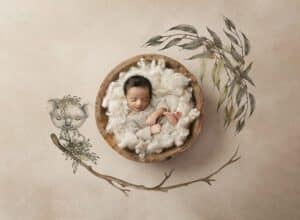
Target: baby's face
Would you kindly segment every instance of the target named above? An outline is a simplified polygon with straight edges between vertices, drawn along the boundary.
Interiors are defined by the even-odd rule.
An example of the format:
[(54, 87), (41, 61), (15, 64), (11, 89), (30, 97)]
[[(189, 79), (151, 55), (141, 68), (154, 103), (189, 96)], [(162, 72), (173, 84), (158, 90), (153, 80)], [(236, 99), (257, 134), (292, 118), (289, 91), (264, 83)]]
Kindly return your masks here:
[(138, 87), (132, 87), (128, 89), (126, 97), (128, 106), (130, 109), (136, 112), (142, 111), (145, 110), (150, 103), (150, 97), (149, 90), (148, 88)]

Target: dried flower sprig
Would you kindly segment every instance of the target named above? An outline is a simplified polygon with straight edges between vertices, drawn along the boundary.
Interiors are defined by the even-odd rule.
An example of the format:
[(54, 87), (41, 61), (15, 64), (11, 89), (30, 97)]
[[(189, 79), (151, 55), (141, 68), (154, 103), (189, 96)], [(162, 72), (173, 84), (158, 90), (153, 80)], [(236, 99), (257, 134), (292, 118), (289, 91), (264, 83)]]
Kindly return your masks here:
[[(75, 157), (80, 159), (81, 160), (89, 161), (96, 165), (97, 164), (97, 160), (100, 158), (95, 152), (91, 152), (91, 150), (90, 150), (92, 146), (88, 139), (85, 140), (80, 142), (70, 142), (69, 144), (64, 146), (68, 151), (69, 152), (71, 152)], [(72, 161), (72, 166), (74, 175), (77, 171), (78, 166), (79, 164), (78, 160), (74, 159), (74, 157), (71, 157), (69, 153), (65, 152), (64, 152), (67, 161), (70, 158)]]
[[(164, 43), (166, 44), (159, 50), (164, 50), (173, 47), (178, 47), (184, 50), (202, 50), (186, 59), (189, 60), (202, 59), (199, 79), (200, 79), (201, 84), (206, 70), (204, 70), (206, 65), (204, 59), (212, 59), (214, 63), (211, 73), (213, 83), (219, 93), (219, 98), (217, 106), (217, 112), (223, 104), (224, 106), (224, 127), (226, 128), (234, 121), (236, 122), (235, 127), (236, 133), (239, 133), (243, 128), (247, 119), (254, 113), (256, 103), (254, 95), (249, 90), (249, 85), (256, 86), (249, 75), (253, 62), (246, 65), (245, 57), (250, 53), (250, 41), (242, 31), (238, 30), (233, 22), (228, 18), (224, 16), (225, 27), (224, 32), (230, 43), (229, 45), (224, 45), (221, 39), (214, 31), (207, 27), (207, 30), (211, 38), (211, 39), (205, 36), (199, 36), (197, 29), (191, 25), (185, 24), (181, 24), (168, 29), (167, 32), (174, 31), (177, 33), (155, 36), (149, 39), (143, 46), (158, 46)], [(226, 81), (221, 86), (221, 74), (223, 74)]]
[(142, 190), (154, 191), (167, 192), (172, 189), (187, 186), (194, 183), (200, 182), (204, 182), (210, 185), (215, 181), (216, 181), (213, 177), (226, 167), (229, 165), (234, 163), (242, 157), (237, 156), (238, 152), (238, 147), (229, 160), (216, 170), (210, 174), (204, 177), (188, 181), (182, 182), (177, 184), (165, 185), (166, 181), (170, 178), (174, 171), (174, 170), (165, 173), (164, 177), (157, 185), (153, 186), (146, 186), (141, 184), (137, 184), (126, 181), (119, 178), (104, 174), (100, 173), (93, 169), (93, 167), (84, 162), (80, 157), (75, 156), (75, 154), (67, 148), (60, 144), (59, 140), (53, 132), (50, 136), (52, 141), (62, 152), (66, 154), (79, 164), (88, 170), (92, 174), (97, 177), (106, 181), (115, 188), (121, 191), (127, 196), (132, 188)]

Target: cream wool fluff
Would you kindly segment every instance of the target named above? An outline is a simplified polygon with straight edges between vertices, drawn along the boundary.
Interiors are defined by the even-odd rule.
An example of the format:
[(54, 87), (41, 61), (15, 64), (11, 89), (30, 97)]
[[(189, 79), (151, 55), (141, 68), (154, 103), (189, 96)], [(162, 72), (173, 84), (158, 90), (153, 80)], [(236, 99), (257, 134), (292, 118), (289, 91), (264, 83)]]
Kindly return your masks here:
[[(192, 88), (188, 86), (190, 79), (179, 73), (174, 72), (174, 69), (166, 68), (164, 59), (154, 60), (149, 64), (142, 59), (136, 65), (132, 67), (126, 72), (121, 72), (118, 79), (110, 83), (102, 103), (102, 107), (107, 108), (106, 114), (108, 117), (108, 123), (106, 127), (106, 131), (114, 134), (119, 147), (133, 150), (142, 157), (149, 153), (159, 153), (164, 149), (174, 146), (181, 146), (184, 142), (189, 134), (189, 126), (201, 113), (194, 107), (191, 99), (192, 95)], [(141, 75), (147, 78), (151, 82), (153, 90), (153, 94), (150, 105), (144, 111), (132, 114), (129, 114), (130, 110), (127, 105), (126, 99), (123, 93), (123, 85), (127, 78), (134, 75)], [(155, 135), (151, 135), (149, 126), (145, 124), (146, 117), (158, 107), (165, 107), (170, 111), (178, 111), (183, 114), (175, 126), (171, 125), (164, 116), (160, 121), (161, 127), (161, 132)]]

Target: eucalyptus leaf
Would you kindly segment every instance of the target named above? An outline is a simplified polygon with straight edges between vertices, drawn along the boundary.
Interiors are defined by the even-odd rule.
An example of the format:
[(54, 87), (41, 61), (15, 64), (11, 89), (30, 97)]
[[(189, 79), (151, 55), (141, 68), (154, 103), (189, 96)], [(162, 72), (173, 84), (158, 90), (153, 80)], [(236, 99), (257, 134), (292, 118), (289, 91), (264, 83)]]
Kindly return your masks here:
[(226, 128), (230, 123), (229, 111), (227, 106), (226, 105), (224, 112), (224, 127)]
[(244, 111), (245, 109), (245, 105), (242, 105), (238, 110), (235, 115), (234, 120), (238, 118)]
[(236, 28), (233, 22), (228, 18), (224, 16), (223, 17), (223, 18), (225, 22), (226, 27), (230, 30), (234, 30), (233, 29), (235, 30)]
[(242, 77), (244, 78), (244, 79), (248, 81), (251, 85), (255, 86), (255, 84), (251, 78), (250, 76), (246, 75)]
[(145, 44), (147, 44), (154, 41), (157, 41), (163, 38), (163, 36), (159, 35), (157, 35), (153, 37), (148, 40)]
[(218, 60), (218, 61), (213, 68), (212, 75), (213, 82), (215, 86), (216, 86), (219, 91), (220, 91), (220, 73), (223, 68), (224, 64), (224, 63), (223, 59), (222, 59)]
[(182, 31), (191, 33), (195, 34), (199, 34), (198, 33), (195, 27), (191, 25), (187, 24), (181, 24), (176, 26), (175, 26), (171, 28), (168, 30), (167, 31), (177, 30), (181, 30)]
[(232, 120), (232, 118), (234, 112), (234, 108), (232, 104), (229, 111), (229, 115)]
[(236, 132), (239, 133), (243, 128), (245, 124), (245, 120), (244, 119), (240, 119), (240, 121), (239, 119), (236, 125)]
[(239, 43), (237, 39), (235, 38), (237, 37), (235, 37), (231, 34), (227, 32), (224, 30), (224, 32), (231, 42), (232, 42), (237, 45), (239, 45)]
[(182, 40), (182, 36), (181, 38), (175, 38), (171, 40), (162, 48), (159, 50), (163, 50), (171, 47), (175, 45)]
[(165, 41), (153, 41), (147, 44), (149, 45), (146, 46), (156, 46), (161, 44)]
[(189, 60), (200, 58), (207, 58), (211, 59), (214, 58), (214, 53), (210, 51), (207, 51), (207, 50), (203, 52), (192, 56), (186, 59)]
[(234, 110), (233, 106), (231, 105), (229, 109), (228, 106), (226, 106), (225, 111), (225, 121), (224, 126), (227, 128), (230, 124), (232, 120), (232, 117)]
[(251, 62), (246, 68), (243, 72), (243, 75), (248, 75), (248, 74), (251, 69), (253, 62)]
[(238, 53), (233, 45), (231, 45), (231, 54), (232, 56), (236, 61), (240, 63), (244, 63), (244, 60), (242, 56)]
[(235, 88), (237, 84), (236, 85), (236, 80), (233, 80), (230, 86), (229, 93), (228, 92), (228, 97), (231, 97), (232, 93), (233, 93), (234, 89)]
[(207, 30), (212, 37), (215, 44), (218, 48), (222, 49), (222, 42), (218, 35), (213, 31), (207, 27)]
[(212, 70), (211, 74), (212, 80), (214, 84), (214, 86), (216, 86), (217, 78), (217, 73), (216, 75), (217, 70), (217, 66), (218, 66), (216, 62), (215, 62), (213, 67)]
[(228, 87), (226, 86), (224, 86), (223, 90), (219, 98), (217, 106), (217, 112), (218, 112), (220, 107), (221, 107), (225, 100), (228, 92)]
[(252, 93), (249, 93), (250, 107), (250, 113), (249, 117), (252, 115), (255, 109), (255, 107), (256, 103), (255, 98)]
[(202, 84), (203, 82), (203, 81), (206, 71), (206, 64), (205, 59), (200, 59), (200, 65), (199, 76), (199, 80)]
[(244, 41), (245, 55), (248, 55), (250, 51), (250, 42), (244, 33), (242, 33), (242, 34)]
[(225, 62), (224, 65), (226, 67), (232, 71), (234, 70), (234, 68), (231, 62), (227, 57), (225, 54), (223, 54), (221, 55)]
[(195, 49), (203, 45), (203, 44), (206, 40), (208, 38), (204, 37), (199, 37), (201, 38), (198, 38), (194, 40), (191, 41), (191, 42), (179, 45), (181, 47), (184, 49), (191, 50)]
[(220, 85), (221, 81), (219, 76), (216, 83), (216, 86), (219, 92), (220, 92)]
[(246, 90), (245, 87), (240, 87), (238, 91), (236, 97), (236, 101), (238, 107), (240, 103), (242, 98), (245, 94)]

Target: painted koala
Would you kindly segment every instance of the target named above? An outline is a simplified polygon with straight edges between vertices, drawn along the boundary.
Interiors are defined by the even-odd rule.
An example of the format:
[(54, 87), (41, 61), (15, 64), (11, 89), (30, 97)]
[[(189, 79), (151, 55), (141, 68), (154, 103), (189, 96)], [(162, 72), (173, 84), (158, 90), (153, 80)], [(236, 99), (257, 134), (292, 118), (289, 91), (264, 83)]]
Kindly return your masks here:
[(86, 120), (88, 116), (87, 104), (80, 104), (80, 98), (75, 96), (68, 95), (63, 97), (62, 99), (52, 99), (48, 100), (49, 106), (49, 112), (51, 119), (53, 123), (57, 128), (61, 129), (59, 137), (60, 142), (64, 147), (70, 143), (79, 143), (85, 141), (85, 137), (80, 133), (78, 129)]

